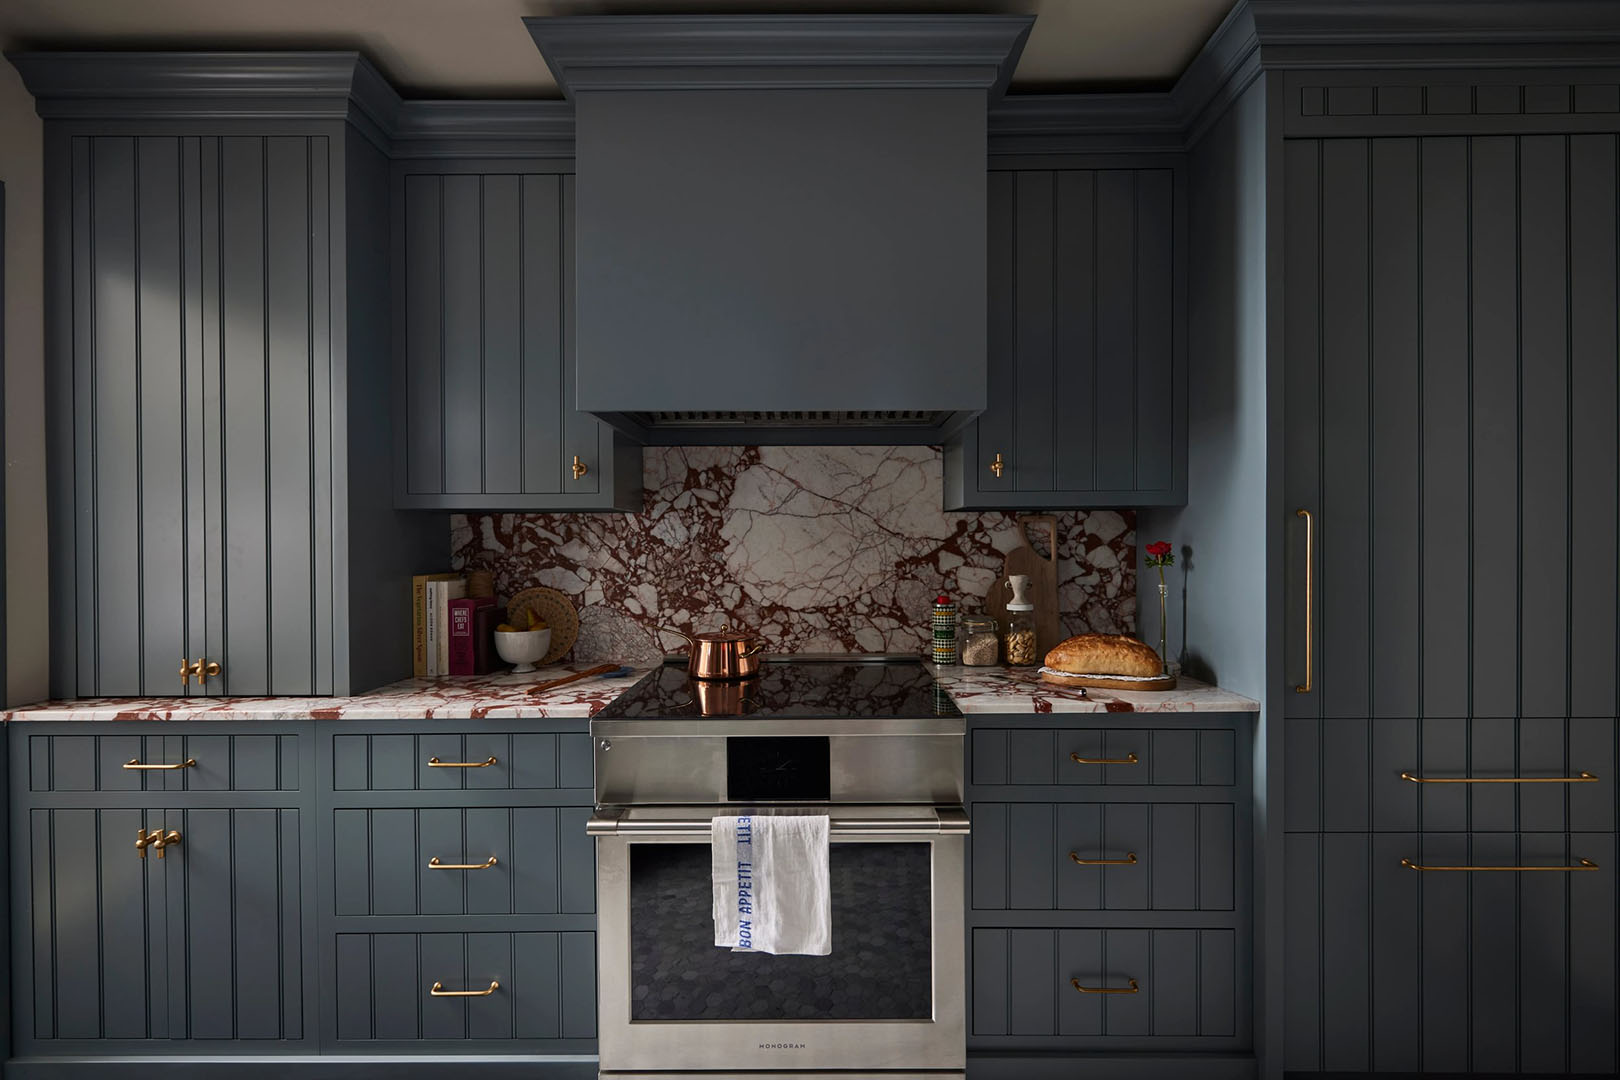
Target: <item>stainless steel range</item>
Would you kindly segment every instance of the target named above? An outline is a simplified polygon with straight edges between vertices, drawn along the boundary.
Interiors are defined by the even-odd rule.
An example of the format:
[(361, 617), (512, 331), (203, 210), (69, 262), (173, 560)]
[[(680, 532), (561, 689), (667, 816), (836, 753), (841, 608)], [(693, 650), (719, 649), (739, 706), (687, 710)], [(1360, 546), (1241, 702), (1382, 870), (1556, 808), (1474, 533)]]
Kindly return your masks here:
[[(899, 1078), (957, 1073), (965, 1069), (964, 942), (964, 721), (960, 712), (916, 657), (798, 657), (775, 659), (753, 680), (724, 689), (691, 680), (684, 666), (669, 665), (649, 675), (591, 721), (598, 809), (587, 828), (597, 839), (600, 1069), (604, 1076), (624, 1078), (694, 1071), (786, 1074), (834, 1069)], [(828, 957), (734, 952), (714, 946), (709, 838), (713, 816), (808, 810), (830, 815), (833, 945)]]

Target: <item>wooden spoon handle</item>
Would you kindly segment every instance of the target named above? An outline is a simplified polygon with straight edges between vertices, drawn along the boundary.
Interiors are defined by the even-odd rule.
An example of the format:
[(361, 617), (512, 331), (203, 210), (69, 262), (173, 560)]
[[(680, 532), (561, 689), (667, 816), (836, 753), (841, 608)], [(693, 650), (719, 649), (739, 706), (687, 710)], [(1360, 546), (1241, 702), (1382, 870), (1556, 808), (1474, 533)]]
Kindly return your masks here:
[(531, 694), (541, 693), (576, 681), (618, 670), (621, 665), (613, 663), (606, 663), (570, 675), (534, 685), (527, 691)]

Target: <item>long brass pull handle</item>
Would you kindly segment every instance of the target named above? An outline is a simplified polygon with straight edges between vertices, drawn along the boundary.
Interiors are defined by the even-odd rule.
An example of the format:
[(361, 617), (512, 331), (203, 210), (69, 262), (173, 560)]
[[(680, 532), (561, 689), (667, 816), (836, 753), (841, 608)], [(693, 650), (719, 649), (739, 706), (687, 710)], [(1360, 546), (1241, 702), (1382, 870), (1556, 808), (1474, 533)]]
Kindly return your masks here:
[(1530, 784), (1543, 783), (1566, 784), (1596, 782), (1599, 778), (1592, 774), (1584, 771), (1573, 777), (1509, 777), (1493, 778), (1471, 777), (1426, 777), (1403, 771), (1400, 775), (1402, 779), (1421, 784)]
[(1088, 987), (1081, 984), (1077, 978), (1071, 978), (1070, 982), (1074, 989), (1083, 994), (1134, 994), (1139, 993), (1139, 985), (1134, 978), (1128, 979), (1128, 987)]
[(1298, 508), (1295, 516), (1304, 518), (1306, 524), (1305, 567), (1305, 679), (1303, 683), (1295, 686), (1296, 693), (1311, 693), (1313, 688), (1314, 570), (1314, 520), (1310, 510)]
[(484, 990), (475, 990), (453, 991), (444, 990), (441, 982), (436, 981), (430, 989), (430, 996), (437, 997), (483, 997), (492, 995), (501, 986), (497, 980), (491, 980), (488, 988)]
[(143, 764), (137, 757), (123, 764), (122, 768), (128, 770), (138, 770), (157, 771), (176, 770), (197, 766), (195, 759), (189, 758), (183, 762), (175, 764)]
[(497, 756), (491, 755), (487, 760), (480, 762), (445, 762), (436, 757), (431, 757), (426, 764), (430, 767), (449, 768), (481, 768), (493, 766), (497, 763)]
[(990, 470), (997, 479), (1002, 477), (1005, 466), (1002, 454), (998, 452), (989, 466)]
[(1136, 852), (1128, 852), (1126, 857), (1122, 859), (1083, 859), (1074, 851), (1070, 851), (1069, 856), (1075, 864), (1083, 866), (1112, 866), (1137, 865), (1139, 860)]
[(485, 862), (476, 864), (450, 864), (442, 863), (438, 857), (432, 857), (427, 865), (432, 869), (463, 870), (479, 870), (494, 867), (497, 863), (497, 857), (492, 855)]
[(1108, 765), (1139, 764), (1138, 755), (1134, 752), (1130, 752), (1123, 758), (1088, 758), (1080, 756), (1077, 752), (1071, 752), (1070, 757), (1074, 763), (1082, 765)]
[(1464, 872), (1577, 872), (1598, 870), (1599, 866), (1594, 862), (1585, 858), (1579, 858), (1576, 865), (1517, 866), (1513, 865), (1468, 865), (1444, 866), (1419, 864), (1405, 857), (1400, 860), (1402, 866), (1419, 871)]
[(588, 471), (588, 467), (582, 461), (578, 455), (573, 455), (571, 469), (572, 475), (575, 480), (580, 479), (586, 475)]

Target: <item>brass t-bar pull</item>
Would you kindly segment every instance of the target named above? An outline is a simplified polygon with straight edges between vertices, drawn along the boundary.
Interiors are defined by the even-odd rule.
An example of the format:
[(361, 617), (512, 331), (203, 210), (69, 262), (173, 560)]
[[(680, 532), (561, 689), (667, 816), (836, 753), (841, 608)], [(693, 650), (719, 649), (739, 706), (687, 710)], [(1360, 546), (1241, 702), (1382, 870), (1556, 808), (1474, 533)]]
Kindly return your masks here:
[(1404, 771), (1399, 775), (1402, 779), (1421, 784), (1525, 784), (1546, 783), (1565, 784), (1595, 782), (1600, 778), (1584, 770), (1574, 777), (1511, 777), (1489, 778), (1463, 777), (1425, 777)]
[(431, 858), (428, 864), (429, 868), (436, 869), (477, 870), (491, 868), (498, 864), (496, 856), (492, 855), (485, 862), (476, 864), (443, 864), (437, 856)]
[(1134, 978), (1128, 979), (1128, 986), (1123, 988), (1107, 987), (1088, 987), (1081, 984), (1077, 978), (1071, 978), (1070, 982), (1074, 989), (1083, 994), (1134, 994), (1139, 993), (1139, 985)]
[(1069, 856), (1075, 864), (1083, 866), (1114, 866), (1137, 865), (1139, 860), (1136, 852), (1128, 852), (1126, 857), (1122, 859), (1083, 859), (1074, 851), (1070, 851)]
[(143, 764), (137, 757), (123, 764), (121, 768), (129, 770), (154, 770), (158, 771), (173, 770), (195, 767), (197, 763), (194, 758), (188, 758), (183, 762), (175, 764)]
[(1580, 858), (1575, 865), (1424, 865), (1403, 857), (1400, 861), (1401, 866), (1420, 871), (1459, 872), (1570, 872), (1593, 871), (1600, 869), (1597, 863), (1585, 858)]
[(484, 990), (474, 990), (452, 991), (444, 990), (441, 982), (435, 981), (430, 990), (430, 996), (439, 997), (480, 997), (492, 995), (501, 986), (497, 980), (491, 980), (488, 988)]
[(581, 459), (578, 455), (573, 455), (571, 468), (572, 476), (576, 481), (582, 478), (588, 473), (588, 467)]
[(493, 766), (498, 762), (496, 756), (492, 755), (486, 760), (479, 762), (445, 762), (436, 757), (430, 757), (427, 763), (428, 767), (449, 768), (481, 768)]
[(166, 832), (160, 829), (149, 831), (143, 828), (138, 830), (135, 844), (139, 858), (146, 858), (146, 848), (150, 846), (156, 850), (158, 859), (163, 859), (165, 847), (181, 843), (181, 834), (176, 830), (170, 830)]
[(1088, 758), (1080, 756), (1077, 752), (1071, 752), (1070, 757), (1074, 763), (1082, 765), (1109, 765), (1138, 764), (1140, 760), (1135, 752), (1130, 752), (1123, 758)]

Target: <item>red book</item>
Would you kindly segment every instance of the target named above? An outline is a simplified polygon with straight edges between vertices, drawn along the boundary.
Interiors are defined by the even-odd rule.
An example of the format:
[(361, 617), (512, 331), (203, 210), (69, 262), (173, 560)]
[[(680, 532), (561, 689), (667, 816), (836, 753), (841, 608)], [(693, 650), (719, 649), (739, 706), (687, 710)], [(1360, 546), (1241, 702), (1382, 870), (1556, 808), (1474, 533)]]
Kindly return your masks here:
[(476, 675), (476, 616), (479, 608), (493, 606), (494, 597), (464, 598), (449, 600), (448, 619), (449, 653), (449, 675)]

